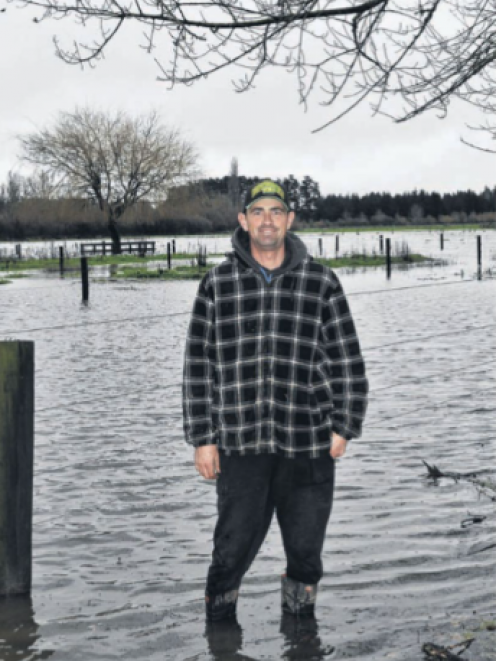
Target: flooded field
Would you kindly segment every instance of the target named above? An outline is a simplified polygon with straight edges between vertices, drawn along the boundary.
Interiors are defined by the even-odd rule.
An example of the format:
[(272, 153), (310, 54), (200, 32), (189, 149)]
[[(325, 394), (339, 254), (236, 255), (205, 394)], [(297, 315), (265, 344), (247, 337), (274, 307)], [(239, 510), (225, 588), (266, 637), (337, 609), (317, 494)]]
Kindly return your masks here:
[[(89, 306), (82, 306), (79, 280), (41, 274), (0, 287), (0, 339), (34, 340), (36, 357), (36, 427), (32, 598), (0, 603), (0, 659), (71, 661), (138, 659), (153, 661), (319, 659), (334, 651), (331, 659), (416, 661), (423, 658), (421, 648), (426, 641), (451, 646), (473, 631), (476, 639), (462, 659), (485, 661), (496, 660), (496, 632), (478, 632), (480, 624), (496, 621), (496, 504), (466, 480), (429, 479), (422, 460), (449, 472), (484, 471), (481, 476), (496, 482), (496, 281), (490, 277), (496, 266), (496, 232), (484, 232), (484, 269), (492, 269), (481, 282), (473, 279), (476, 263), (475, 232), (451, 232), (442, 256), (435, 233), (410, 233), (412, 250), (451, 259), (449, 265), (396, 270), (388, 283), (383, 269), (338, 270), (357, 324), (371, 385), (371, 402), (363, 437), (351, 443), (346, 457), (338, 462), (336, 499), (324, 551), (324, 573), (316, 618), (297, 625), (280, 614), (280, 575), (284, 569), (283, 550), (277, 524), (273, 526), (241, 589), (237, 627), (205, 627), (203, 593), (215, 518), (215, 488), (195, 473), (191, 449), (183, 441), (180, 395), (184, 341), (197, 282), (91, 282)], [(461, 527), (468, 514), (487, 517), (480, 523)]]
[[(441, 232), (437, 230), (422, 231), (396, 229), (389, 231), (341, 232), (336, 245), (336, 234), (330, 231), (299, 233), (312, 255), (319, 255), (322, 246), (322, 257), (333, 258), (337, 255), (344, 256), (354, 253), (380, 253), (380, 236), (391, 239), (391, 247), (393, 254), (398, 253), (406, 243), (411, 252), (418, 252), (429, 257), (438, 257), (465, 262), (473, 269), (476, 265), (476, 235), (482, 236), (482, 252), (483, 264), (486, 268), (492, 264), (494, 270), (496, 255), (496, 232), (492, 230), (466, 230), (462, 231), (444, 230), (443, 235), (443, 247), (441, 251)], [(177, 252), (195, 253), (199, 245), (205, 246), (209, 254), (215, 253), (222, 254), (232, 249), (230, 235), (219, 236), (135, 237), (125, 237), (125, 241), (145, 239), (156, 243), (156, 254), (166, 254), (168, 244), (174, 239)], [(22, 256), (26, 258), (59, 258), (59, 247), (63, 247), (66, 256), (80, 256), (80, 242), (71, 240), (67, 241), (29, 241), (20, 244)], [(16, 242), (0, 242), (0, 258), (16, 255)]]

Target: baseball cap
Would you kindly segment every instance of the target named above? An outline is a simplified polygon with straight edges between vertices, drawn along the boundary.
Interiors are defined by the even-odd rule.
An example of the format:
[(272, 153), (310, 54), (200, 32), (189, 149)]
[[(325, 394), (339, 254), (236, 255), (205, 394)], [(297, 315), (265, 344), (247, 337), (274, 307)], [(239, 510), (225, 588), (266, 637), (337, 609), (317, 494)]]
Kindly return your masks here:
[(254, 185), (247, 191), (244, 202), (244, 211), (246, 212), (255, 201), (265, 198), (274, 198), (280, 200), (284, 205), (287, 211), (291, 210), (287, 192), (283, 186), (269, 179), (267, 179)]

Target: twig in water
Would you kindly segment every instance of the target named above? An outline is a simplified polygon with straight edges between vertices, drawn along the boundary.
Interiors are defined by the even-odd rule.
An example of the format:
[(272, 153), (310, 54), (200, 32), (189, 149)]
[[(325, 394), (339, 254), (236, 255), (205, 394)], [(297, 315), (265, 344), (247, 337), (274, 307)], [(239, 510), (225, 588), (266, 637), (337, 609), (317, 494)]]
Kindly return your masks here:
[[(446, 647), (441, 646), (430, 643), (426, 643), (421, 647), (426, 659), (430, 659), (434, 661), (464, 661), (460, 655), (468, 649), (475, 639), (474, 637), (469, 640)], [(458, 647), (464, 647), (460, 651), (454, 654), (450, 651)]]

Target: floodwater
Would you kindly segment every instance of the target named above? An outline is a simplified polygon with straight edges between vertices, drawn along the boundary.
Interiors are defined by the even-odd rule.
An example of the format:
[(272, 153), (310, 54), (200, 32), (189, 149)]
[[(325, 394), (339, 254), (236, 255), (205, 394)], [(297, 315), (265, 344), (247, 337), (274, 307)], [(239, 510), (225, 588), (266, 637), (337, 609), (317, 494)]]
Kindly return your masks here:
[[(89, 306), (82, 306), (79, 280), (41, 274), (0, 287), (0, 339), (34, 340), (36, 357), (36, 424), (33, 556), (33, 588), (31, 598), (0, 601), (0, 660), (71, 660), (144, 659), (152, 661), (318, 659), (342, 659), (415, 661), (422, 658), (422, 643), (454, 644), (473, 630), (477, 640), (462, 658), (480, 661), (496, 660), (496, 633), (474, 631), (479, 622), (496, 620), (496, 504), (466, 480), (429, 479), (423, 461), (454, 472), (482, 471), (481, 478), (496, 481), (496, 409), (495, 298), (496, 232), (484, 232), (484, 279), (475, 281), (475, 232), (452, 232), (443, 255), (453, 257), (450, 265), (396, 270), (388, 283), (383, 269), (338, 270), (360, 334), (371, 386), (371, 403), (362, 439), (351, 442), (347, 456), (338, 461), (336, 499), (324, 550), (325, 573), (320, 588), (316, 618), (298, 623), (280, 614), (280, 575), (284, 570), (283, 548), (277, 526), (274, 522), (259, 555), (242, 584), (236, 625), (207, 628), (204, 621), (203, 587), (210, 557), (215, 513), (215, 488), (195, 473), (191, 450), (183, 441), (180, 394), (184, 339), (197, 282), (91, 282)], [(430, 240), (432, 256), (440, 256), (437, 235), (414, 233), (421, 249)], [(460, 526), (470, 513), (487, 517), (479, 524)]]
[[(333, 258), (337, 255), (344, 256), (354, 253), (380, 253), (380, 235), (385, 240), (389, 237), (393, 255), (399, 253), (404, 244), (408, 244), (410, 252), (418, 252), (429, 257), (439, 257), (464, 263), (472, 269), (476, 269), (476, 235), (482, 236), (482, 261), (486, 268), (491, 261), (493, 268), (496, 248), (496, 233), (492, 230), (443, 231), (443, 247), (441, 251), (441, 232), (437, 230), (421, 231), (393, 228), (389, 231), (341, 232), (336, 244), (336, 234), (329, 230), (323, 233), (313, 232), (300, 234), (312, 255), (321, 255), (327, 258)], [(156, 241), (156, 254), (166, 254), (168, 244), (174, 239), (177, 252), (194, 253), (200, 245), (207, 248), (208, 253), (223, 253), (232, 250), (230, 235), (213, 236), (197, 235), (162, 237), (125, 236), (125, 240), (141, 240)], [(63, 247), (65, 256), (80, 256), (80, 241), (57, 241), (0, 242), (0, 258), (16, 255), (16, 245), (20, 245), (23, 258), (59, 258), (59, 247)]]

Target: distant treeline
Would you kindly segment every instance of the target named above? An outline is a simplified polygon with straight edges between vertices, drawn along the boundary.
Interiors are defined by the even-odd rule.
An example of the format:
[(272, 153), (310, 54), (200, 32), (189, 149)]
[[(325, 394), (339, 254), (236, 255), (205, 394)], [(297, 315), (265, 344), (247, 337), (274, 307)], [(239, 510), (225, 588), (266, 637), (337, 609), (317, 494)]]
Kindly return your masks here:
[[(344, 195), (321, 195), (318, 183), (307, 175), (300, 181), (291, 175), (285, 179), (279, 180), (286, 188), (294, 209), (301, 221), (310, 221), (327, 220), (335, 223), (343, 220), (363, 218), (367, 222), (379, 216), (381, 221), (402, 219), (407, 222), (417, 222), (429, 217), (435, 219), (456, 214), (464, 218), (470, 214), (482, 214), (496, 212), (496, 185), (492, 190), (486, 187), (480, 194), (470, 190), (443, 194), (421, 190), (392, 195), (386, 192), (373, 192), (361, 196), (356, 194)], [(204, 188), (209, 192), (228, 196), (233, 194), (232, 177), (228, 176), (221, 178), (209, 178), (202, 181)], [(245, 191), (261, 179), (255, 178), (239, 177), (239, 197), (241, 201)]]
[[(422, 190), (393, 195), (385, 192), (362, 195), (321, 195), (318, 183), (306, 176), (300, 181), (290, 175), (283, 180), (297, 214), (296, 230), (311, 227), (315, 228), (385, 226), (397, 226), (483, 222), (493, 224), (496, 220), (496, 189), (485, 188), (481, 193), (462, 191), (447, 194), (429, 193)], [(246, 189), (260, 179), (232, 175), (221, 178), (209, 178), (171, 190), (165, 202), (153, 205), (148, 202), (140, 202), (126, 212), (119, 222), (122, 235), (151, 236), (232, 232), (237, 225), (237, 215)], [(0, 187), (0, 240), (79, 238), (86, 239), (109, 236), (105, 216), (96, 205), (87, 200), (54, 197), (50, 194), (40, 196), (40, 191), (30, 189), (22, 178), (11, 174), (7, 183)]]

